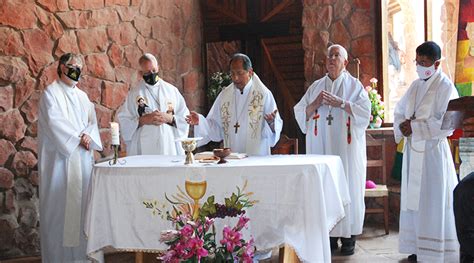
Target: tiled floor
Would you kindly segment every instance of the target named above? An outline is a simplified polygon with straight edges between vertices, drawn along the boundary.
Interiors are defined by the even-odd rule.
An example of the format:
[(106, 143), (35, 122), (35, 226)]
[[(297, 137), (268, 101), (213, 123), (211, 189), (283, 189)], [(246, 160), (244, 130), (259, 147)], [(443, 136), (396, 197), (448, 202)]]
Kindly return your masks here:
[[(386, 236), (382, 227), (378, 228), (365, 226), (363, 235), (359, 237), (356, 243), (356, 247), (355, 254), (351, 256), (342, 256), (337, 253), (333, 253), (332, 262), (339, 263), (345, 262), (364, 263), (405, 262), (407, 255), (398, 254), (398, 234), (397, 230), (392, 230), (388, 236)], [(107, 263), (134, 263), (134, 254), (130, 253), (121, 253), (117, 254), (109, 255), (105, 258)], [(144, 260), (145, 263), (159, 262), (156, 259), (156, 255), (150, 254), (146, 254)], [(271, 259), (263, 261), (265, 263), (278, 263), (278, 250), (275, 250)], [(31, 258), (30, 260), (14, 261), (0, 261), (1, 262), (10, 263), (23, 262), (21, 263), (39, 262), (39, 260)]]

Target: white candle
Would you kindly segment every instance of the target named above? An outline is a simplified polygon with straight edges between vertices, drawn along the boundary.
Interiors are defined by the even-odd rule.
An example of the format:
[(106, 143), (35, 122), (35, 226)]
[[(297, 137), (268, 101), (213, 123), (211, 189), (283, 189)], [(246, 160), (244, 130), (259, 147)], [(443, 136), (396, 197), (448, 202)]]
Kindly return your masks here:
[(115, 122), (110, 122), (111, 132), (111, 144), (114, 145), (120, 145), (119, 132), (119, 124)]

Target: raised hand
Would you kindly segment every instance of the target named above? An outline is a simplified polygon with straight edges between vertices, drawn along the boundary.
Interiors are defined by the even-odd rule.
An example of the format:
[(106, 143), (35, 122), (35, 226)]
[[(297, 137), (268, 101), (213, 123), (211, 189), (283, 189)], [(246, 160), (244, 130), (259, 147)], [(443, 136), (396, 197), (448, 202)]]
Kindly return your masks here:
[(264, 115), (264, 119), (266, 120), (268, 124), (272, 124), (273, 123), (275, 118), (278, 111), (276, 108), (274, 111), (268, 114), (266, 114)]
[(197, 112), (193, 111), (191, 111), (189, 116), (188, 114), (186, 117), (186, 122), (191, 125), (199, 125), (199, 116)]

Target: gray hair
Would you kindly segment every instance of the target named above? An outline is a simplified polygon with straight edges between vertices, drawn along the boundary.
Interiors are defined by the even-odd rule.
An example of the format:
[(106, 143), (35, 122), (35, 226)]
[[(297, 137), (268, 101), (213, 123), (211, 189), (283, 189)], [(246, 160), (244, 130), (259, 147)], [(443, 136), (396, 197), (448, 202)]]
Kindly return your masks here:
[(252, 69), (252, 63), (249, 57), (246, 55), (242, 53), (235, 53), (232, 57), (229, 63), (229, 67), (233, 61), (236, 60), (242, 60), (243, 64), (243, 68), (248, 71), (248, 70)]
[(150, 53), (146, 53), (142, 55), (139, 59), (139, 63), (140, 65), (146, 61), (152, 62), (152, 64), (156, 67), (158, 67), (158, 62), (155, 56)]
[(61, 75), (61, 70), (60, 66), (62, 65), (66, 65), (71, 61), (74, 59), (77, 60), (77, 64), (79, 64), (82, 68), (83, 63), (81, 58), (82, 57), (78, 55), (73, 53), (66, 53), (62, 55), (61, 55), (59, 59), (59, 63), (57, 69), (57, 73), (60, 77)]
[(348, 55), (347, 50), (341, 45), (337, 44), (333, 44), (329, 46), (327, 50), (329, 56), (330, 50), (334, 48), (338, 48), (340, 52), (340, 53), (345, 60), (348, 60)]

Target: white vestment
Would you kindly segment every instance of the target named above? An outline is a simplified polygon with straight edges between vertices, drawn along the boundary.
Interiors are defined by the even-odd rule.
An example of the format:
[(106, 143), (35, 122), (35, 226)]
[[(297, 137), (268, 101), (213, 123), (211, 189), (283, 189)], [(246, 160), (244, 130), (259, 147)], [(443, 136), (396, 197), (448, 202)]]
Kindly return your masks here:
[[(127, 146), (127, 155), (178, 155), (185, 154), (180, 143), (175, 141), (178, 139), (188, 137), (189, 126), (184, 118), (190, 114), (184, 99), (177, 88), (161, 79), (153, 86), (149, 85), (142, 80), (136, 88), (130, 90), (126, 100), (119, 110), (117, 117), (120, 123), (121, 134)], [(138, 98), (144, 98), (148, 112), (158, 110), (162, 112), (166, 112), (170, 110), (174, 111), (175, 125), (163, 124), (158, 126), (154, 125), (144, 125), (139, 128)]]
[[(224, 147), (229, 147), (234, 152), (246, 153), (250, 155), (270, 155), (270, 149), (278, 142), (283, 123), (278, 111), (274, 120), (274, 132), (268, 123), (264, 118), (264, 114), (270, 114), (278, 108), (271, 92), (261, 81), (258, 76), (254, 73), (251, 79), (244, 88), (242, 93), (233, 83), (220, 92), (206, 118), (199, 114), (199, 125), (194, 126), (195, 137), (204, 137), (198, 144), (200, 146), (205, 144), (212, 140), (217, 142), (224, 140)], [(234, 127), (237, 123), (239, 127)]]
[[(338, 155), (342, 160), (348, 184), (351, 200), (351, 204), (344, 204), (346, 215), (334, 228), (329, 235), (336, 237), (350, 237), (350, 235), (358, 235), (362, 233), (365, 210), (364, 198), (366, 175), (366, 142), (365, 131), (369, 123), (370, 117), (371, 104), (367, 94), (359, 80), (353, 77), (345, 70), (334, 82), (327, 76), (315, 81), (308, 89), (303, 97), (294, 108), (296, 119), (300, 128), (306, 135), (306, 154)], [(306, 120), (306, 107), (312, 103), (323, 90), (330, 92), (343, 99), (350, 105), (352, 112), (351, 116), (340, 108), (331, 107), (332, 124), (328, 126), (328, 120), (330, 109), (328, 105), (323, 105), (317, 110), (320, 117), (315, 121), (312, 116)], [(315, 127), (317, 123), (317, 135), (315, 135)]]
[[(70, 87), (58, 80), (49, 85), (43, 93), (39, 106), (38, 135), (39, 174), (40, 178), (40, 223), (42, 262), (86, 262), (86, 242), (84, 232), (84, 216), (86, 205), (86, 195), (94, 161), (93, 150), (103, 150), (99, 135), (94, 106), (89, 100), (86, 93), (75, 87)], [(89, 151), (80, 145), (80, 134), (88, 134), (92, 139)]]
[(415, 80), (396, 106), (394, 116), (394, 127), (395, 139), (398, 144), (403, 137), (399, 128), (399, 124), (415, 115), (415, 119), (411, 121), (412, 135), (404, 139), (403, 163), (402, 172), (399, 247), (401, 253), (416, 254), (419, 261), (428, 262), (459, 262), (459, 246), (456, 233), (453, 209), (453, 191), (457, 183), (456, 174), (447, 138), (453, 130), (441, 130), (442, 121), (449, 101), (458, 97), (455, 87), (445, 74), (439, 70), (428, 80)]

